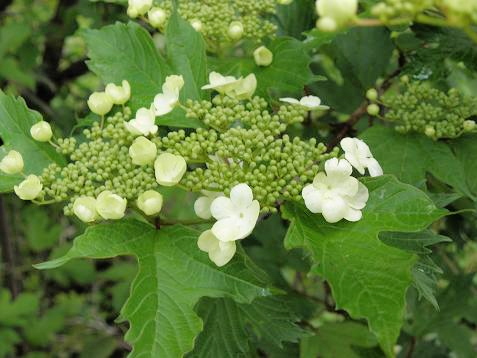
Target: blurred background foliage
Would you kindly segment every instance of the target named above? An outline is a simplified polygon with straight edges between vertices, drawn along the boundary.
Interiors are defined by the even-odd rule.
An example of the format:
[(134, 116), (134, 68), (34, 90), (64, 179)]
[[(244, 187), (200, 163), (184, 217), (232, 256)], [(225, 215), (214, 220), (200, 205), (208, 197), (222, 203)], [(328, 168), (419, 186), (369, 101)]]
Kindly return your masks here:
[[(127, 259), (96, 261), (78, 260), (51, 271), (36, 271), (31, 265), (60, 256), (71, 246), (72, 238), (84, 230), (84, 226), (63, 216), (60, 207), (41, 208), (5, 196), (0, 197), (0, 234), (2, 259), (0, 269), (0, 357), (123, 357), (130, 348), (122, 339), (128, 325), (115, 323), (136, 271), (135, 261)], [(300, 40), (309, 53), (314, 75), (327, 77), (328, 81), (312, 81), (307, 89), (318, 95), (335, 110), (321, 117), (311, 116), (304, 124), (293, 127), (290, 134), (311, 137), (327, 142), (346, 127), (346, 122), (363, 103), (367, 89), (378, 83), (378, 88), (393, 93), (392, 79), (408, 74), (413, 80), (426, 81), (445, 91), (453, 86), (469, 96), (477, 96), (477, 47), (462, 32), (419, 25), (403, 29), (352, 29), (335, 37), (314, 30), (313, 0), (296, 0), (288, 7), (279, 7), (276, 19), (280, 33)], [(0, 87), (8, 93), (23, 96), (29, 107), (37, 110), (60, 131), (66, 134), (80, 124), (87, 112), (85, 98), (101, 85), (99, 79), (87, 70), (87, 47), (81, 35), (82, 29), (97, 28), (119, 21), (126, 21), (124, 1), (52, 0), (13, 0), (0, 3)], [(436, 245), (426, 246), (440, 241), (434, 237), (415, 248), (422, 259), (415, 271), (415, 286), (409, 290), (406, 322), (395, 350), (401, 358), (476, 357), (477, 340), (477, 220), (475, 214), (464, 210), (459, 214), (444, 218), (434, 225), (433, 231), (449, 238)], [(368, 331), (364, 322), (352, 320), (346, 312), (336, 308), (328, 285), (319, 277), (309, 273), (311, 262), (302, 250), (287, 251), (282, 247), (287, 225), (275, 214), (261, 223), (254, 232), (253, 239), (244, 242), (245, 248), (254, 261), (270, 275), (274, 285), (290, 293), (290, 310), (300, 318), (299, 324), (311, 333), (298, 343), (286, 343), (281, 351), (255, 337), (252, 329), (248, 329), (251, 356), (326, 358), (382, 357), (376, 338)], [(452, 192), (429, 174), (426, 188), (437, 202), (453, 211), (475, 208), (475, 203)], [(178, 200), (176, 191), (175, 201), (167, 200), (166, 216), (186, 220), (195, 218), (192, 209), (193, 197), (182, 192), (183, 200)], [(359, 132), (374, 121), (370, 118), (355, 126)], [(228, 59), (210, 61), (215, 67), (226, 66)], [(159, 48), (163, 45), (160, 35), (155, 37)], [(380, 58), (368, 59), (378, 52)]]

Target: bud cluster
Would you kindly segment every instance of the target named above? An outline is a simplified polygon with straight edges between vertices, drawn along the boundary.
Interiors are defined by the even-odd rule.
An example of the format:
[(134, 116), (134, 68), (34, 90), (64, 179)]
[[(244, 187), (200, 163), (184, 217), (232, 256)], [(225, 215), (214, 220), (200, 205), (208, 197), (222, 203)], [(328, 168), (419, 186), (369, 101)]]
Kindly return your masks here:
[(305, 183), (312, 181), (320, 167), (320, 163), (338, 154), (338, 149), (326, 154), (326, 146), (313, 139), (306, 141), (296, 138), (292, 139), (284, 133), (289, 125), (303, 121), (307, 112), (306, 108), (295, 105), (282, 105), (276, 113), (269, 111), (267, 102), (263, 98), (255, 97), (246, 102), (223, 95), (218, 95), (211, 101), (189, 101), (185, 104), (187, 117), (200, 120), (206, 126), (189, 133), (182, 130), (171, 132), (165, 137), (154, 140), (160, 150), (183, 156), (187, 162), (194, 165), (190, 171), (186, 173), (182, 182), (191, 191), (210, 191), (228, 194), (231, 188), (240, 183), (248, 183), (260, 204), (262, 212), (274, 212), (278, 203), (283, 200), (301, 200), (300, 194)]
[(423, 133), (432, 139), (447, 138), (455, 138), (466, 132), (476, 131), (476, 123), (469, 118), (477, 114), (477, 98), (472, 98), (466, 97), (461, 94), (455, 89), (451, 89), (446, 93), (420, 82), (405, 83), (405, 92), (383, 99), (384, 103), (389, 109), (385, 115), (385, 119), (400, 123), (395, 127), (398, 132), (405, 133), (413, 131)]

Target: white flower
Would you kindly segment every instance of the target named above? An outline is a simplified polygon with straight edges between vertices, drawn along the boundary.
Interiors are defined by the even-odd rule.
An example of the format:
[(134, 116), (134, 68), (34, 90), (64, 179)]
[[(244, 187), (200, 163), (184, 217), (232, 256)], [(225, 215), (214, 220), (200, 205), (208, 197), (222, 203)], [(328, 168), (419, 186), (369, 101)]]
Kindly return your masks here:
[(146, 136), (150, 134), (154, 134), (158, 132), (158, 127), (155, 123), (155, 114), (153, 109), (141, 108), (136, 112), (136, 117), (128, 122), (125, 122), (125, 126), (129, 132), (135, 135), (142, 135)]
[(142, 210), (145, 214), (150, 216), (158, 214), (161, 211), (163, 203), (163, 196), (158, 192), (153, 190), (149, 190), (138, 196), (137, 203), (138, 208)]
[(186, 171), (187, 167), (186, 161), (182, 156), (178, 155), (174, 155), (170, 153), (161, 153), (157, 158), (154, 164), (156, 181), (161, 185), (166, 186), (173, 186), (179, 183)]
[(224, 196), (222, 192), (215, 192), (204, 190), (200, 192), (205, 195), (200, 197), (194, 202), (194, 210), (197, 216), (205, 220), (211, 219), (212, 215), (210, 209), (211, 205), (214, 199), (220, 196)]
[(83, 196), (76, 199), (73, 205), (73, 211), (76, 216), (82, 221), (87, 223), (94, 222), (98, 218), (98, 214), (96, 210), (96, 199), (92, 197), (87, 196)]
[(233, 86), (228, 90), (226, 94), (231, 97), (240, 100), (248, 99), (252, 97), (256, 89), (257, 85), (257, 81), (256, 76), (252, 73), (247, 76), (239, 81)]
[(332, 158), (325, 162), (325, 173), (321, 172), (316, 175), (312, 184), (305, 186), (302, 191), (302, 196), (304, 199), (306, 207), (313, 213), (322, 213), (326, 221), (330, 223), (334, 223), (344, 219), (351, 221), (356, 221), (360, 220), (362, 216), (361, 209), (364, 208), (369, 196), (367, 188), (355, 178), (351, 176), (352, 171), (352, 167), (349, 162), (343, 159)]
[(321, 100), (319, 97), (315, 96), (306, 96), (304, 97), (303, 97), (299, 100), (292, 98), (280, 98), (280, 101), (292, 104), (301, 106), (309, 110), (325, 110), (329, 109), (329, 107), (324, 105), (321, 105)]
[(32, 126), (30, 129), (30, 133), (33, 138), (37, 141), (42, 142), (46, 142), (50, 141), (53, 135), (51, 127), (49, 123), (45, 121), (40, 121)]
[(184, 84), (183, 77), (178, 75), (172, 75), (165, 78), (165, 82), (162, 87), (163, 92), (156, 95), (154, 99), (154, 104), (155, 112), (157, 116), (161, 116), (166, 114), (172, 111), (179, 101), (179, 94)]
[(153, 0), (128, 0), (128, 7), (127, 12), (129, 16), (134, 18), (138, 16), (145, 15), (152, 6), (153, 2)]
[(356, 168), (360, 174), (364, 174), (366, 167), (372, 177), (383, 175), (383, 171), (379, 163), (373, 156), (367, 144), (363, 141), (359, 139), (355, 138), (350, 138), (348, 137), (341, 140), (340, 144), (342, 148), (345, 152), (345, 158), (350, 162), (352, 166)]
[(244, 29), (243, 24), (239, 21), (234, 21), (229, 24), (228, 33), (229, 37), (233, 40), (238, 40), (243, 37)]
[(40, 193), (43, 187), (43, 186), (39, 178), (35, 175), (30, 175), (17, 186), (14, 186), (14, 190), (16, 194), (20, 199), (25, 200), (32, 200), (36, 198)]
[(203, 251), (208, 253), (210, 260), (214, 262), (219, 267), (223, 266), (229, 262), (235, 254), (236, 250), (236, 245), (234, 241), (225, 242), (220, 240), (215, 236), (211, 230), (207, 230), (200, 235), (198, 241), (198, 245), (199, 249)]
[(146, 138), (142, 136), (137, 137), (129, 148), (129, 154), (132, 160), (133, 164), (142, 166), (144, 165), (151, 164), (155, 160), (157, 153), (157, 148), (155, 144)]
[(91, 111), (96, 114), (102, 116), (108, 113), (111, 109), (113, 105), (113, 100), (109, 95), (104, 92), (93, 92), (89, 97), (87, 103)]
[(235, 186), (231, 189), (230, 198), (224, 197), (219, 197), (213, 200), (211, 207), (211, 212), (213, 217), (218, 220), (212, 227), (213, 234), (220, 240), (225, 242), (242, 239), (248, 236), (253, 230), (256, 224), (260, 210), (260, 206), (258, 201), (253, 199), (253, 194), (251, 188), (246, 184), (242, 183)]
[(316, 0), (316, 9), (321, 18), (326, 18), (331, 19), (339, 26), (344, 25), (355, 17), (358, 9), (358, 0)]
[(0, 162), (0, 170), (7, 174), (11, 174), (9, 175), (21, 173), (24, 167), (24, 162), (21, 154), (14, 150), (12, 150), (8, 152), (8, 153)]
[(253, 53), (254, 58), (255, 62), (258, 66), (269, 66), (273, 61), (273, 54), (268, 48), (264, 46), (259, 46)]
[(191, 26), (198, 32), (200, 32), (202, 30), (203, 26), (202, 22), (198, 19), (192, 19), (190, 22)]
[(167, 15), (165, 11), (161, 8), (157, 7), (153, 7), (148, 13), (148, 18), (149, 22), (153, 27), (158, 28), (162, 26), (166, 23), (167, 17)]
[(123, 80), (121, 86), (115, 85), (117, 84), (111, 83), (107, 84), (106, 88), (105, 89), (105, 93), (111, 97), (114, 104), (121, 105), (125, 104), (130, 98), (131, 94), (131, 88), (129, 83), (127, 80)]
[(127, 200), (118, 195), (113, 193), (110, 191), (102, 191), (98, 196), (96, 202), (96, 209), (100, 216), (106, 220), (111, 219), (120, 219), (124, 216), (127, 204)]
[(224, 94), (231, 89), (242, 80), (237, 78), (233, 76), (224, 76), (219, 73), (215, 72), (211, 72), (209, 75), (209, 84), (203, 86), (202, 89), (205, 90), (209, 89), (213, 89), (220, 93)]

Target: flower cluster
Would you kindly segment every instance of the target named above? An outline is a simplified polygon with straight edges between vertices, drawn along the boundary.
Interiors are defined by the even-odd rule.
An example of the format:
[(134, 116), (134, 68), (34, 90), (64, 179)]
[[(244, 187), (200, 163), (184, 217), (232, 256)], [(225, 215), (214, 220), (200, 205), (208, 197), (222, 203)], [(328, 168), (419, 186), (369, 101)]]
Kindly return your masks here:
[(446, 93), (431, 87), (426, 84), (421, 82), (407, 83), (405, 81), (404, 92), (382, 99), (383, 102), (389, 109), (385, 115), (385, 119), (398, 123), (396, 130), (402, 133), (412, 132), (419, 132), (424, 134), (433, 139), (446, 138), (454, 138), (459, 136), (464, 133), (477, 130), (475, 121), (469, 118), (477, 114), (477, 99), (466, 97), (461, 94), (455, 89), (451, 89)]
[[(179, 1), (178, 10), (181, 16), (189, 22), (198, 31), (204, 35), (211, 51), (216, 51), (225, 43), (235, 43), (243, 38), (258, 41), (267, 36), (273, 35), (276, 31), (276, 26), (269, 20), (275, 13), (276, 0), (263, 0), (259, 1), (249, 0), (226, 1), (216, 0), (203, 1), (193, 0)], [(147, 20), (150, 25), (162, 31), (166, 28), (168, 20), (173, 10), (172, 1), (168, 0), (157, 1), (154, 5), (152, 0), (129, 0), (128, 15), (133, 18), (147, 15)]]
[(326, 31), (330, 32), (335, 31), (351, 23), (356, 17), (358, 9), (358, 0), (316, 0), (316, 10), (319, 16), (317, 23), (317, 27), (322, 31)]

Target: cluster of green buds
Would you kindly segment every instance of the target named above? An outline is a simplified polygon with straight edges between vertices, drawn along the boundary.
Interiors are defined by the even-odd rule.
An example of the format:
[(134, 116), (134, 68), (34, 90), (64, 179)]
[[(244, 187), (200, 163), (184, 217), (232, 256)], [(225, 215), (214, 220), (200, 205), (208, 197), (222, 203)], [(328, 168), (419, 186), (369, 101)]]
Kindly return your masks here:
[[(248, 39), (258, 42), (265, 37), (274, 35), (277, 27), (270, 19), (276, 14), (276, 3), (288, 3), (278, 0), (263, 0), (259, 1), (249, 0), (226, 1), (218, 0), (201, 1), (197, 0), (185, 0), (179, 2), (178, 9), (179, 14), (190, 23), (195, 30), (201, 32), (206, 40), (210, 51), (217, 51), (226, 44), (234, 44), (243, 39)], [(128, 15), (133, 18), (141, 17), (153, 27), (164, 33), (169, 18), (173, 12), (173, 2), (169, 0), (154, 1), (150, 0), (129, 0)]]
[(420, 132), (435, 140), (442, 138), (456, 138), (464, 133), (473, 132), (477, 130), (476, 122), (470, 118), (477, 114), (477, 98), (464, 96), (459, 91), (454, 88), (450, 89), (447, 93), (432, 87), (427, 83), (423, 82), (409, 82), (408, 76), (404, 76), (401, 80), (402, 85), (402, 91), (383, 98), (381, 103), (388, 108), (384, 116), (385, 120), (396, 122), (397, 124), (395, 128), (399, 133)]

